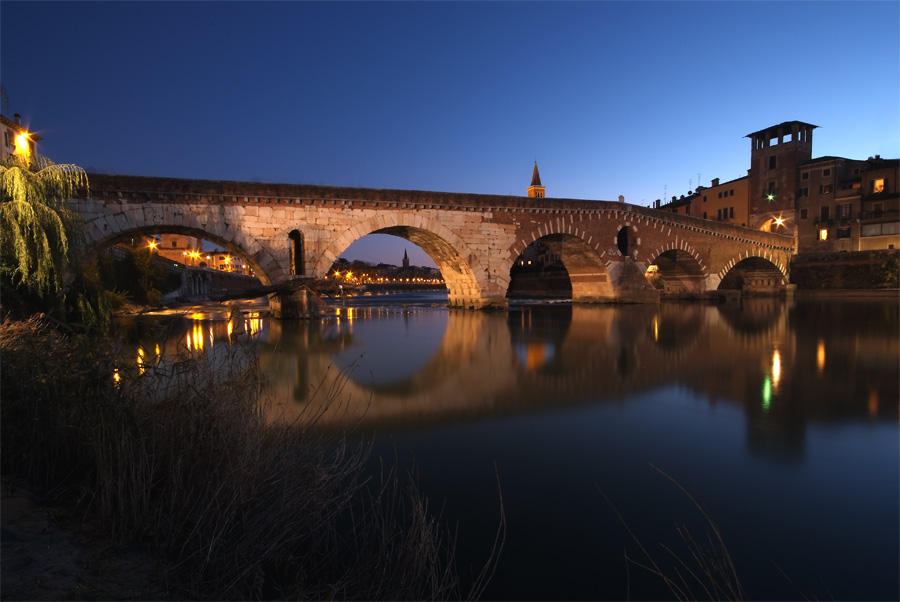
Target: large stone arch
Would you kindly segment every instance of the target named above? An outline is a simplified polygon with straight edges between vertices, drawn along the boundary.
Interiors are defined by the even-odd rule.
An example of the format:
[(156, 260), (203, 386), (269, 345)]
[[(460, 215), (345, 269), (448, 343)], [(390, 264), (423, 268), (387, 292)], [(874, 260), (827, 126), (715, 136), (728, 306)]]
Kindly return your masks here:
[[(490, 274), (487, 267), (460, 237), (437, 220), (415, 215), (408, 216), (400, 214), (393, 220), (394, 224), (386, 225), (383, 218), (375, 217), (356, 223), (329, 244), (315, 263), (314, 274), (324, 275), (343, 251), (358, 239), (372, 233), (389, 234), (408, 240), (422, 248), (436, 264), (449, 291), (448, 302), (450, 307), (479, 307), (485, 305), (490, 292)], [(508, 283), (508, 279), (503, 285), (503, 291)]]
[(264, 285), (280, 282), (286, 279), (284, 271), (267, 250), (254, 239), (244, 234), (239, 237), (228, 238), (209, 232), (205, 229), (192, 226), (159, 223), (127, 226), (117, 230), (107, 229), (105, 233), (94, 222), (105, 220), (105, 218), (98, 218), (88, 223), (86, 241), (89, 246), (100, 248), (115, 244), (136, 235), (150, 235), (167, 233), (187, 235), (209, 241), (245, 259), (249, 266)]
[(574, 228), (574, 232), (565, 231), (561, 228), (555, 228), (552, 221), (527, 234), (524, 240), (517, 241), (507, 253), (508, 259), (507, 273), (517, 259), (531, 243), (540, 241), (552, 252), (559, 256), (568, 273), (572, 289), (572, 301), (577, 302), (605, 301), (615, 298), (615, 290), (609, 268), (611, 260), (603, 258), (604, 253), (598, 253), (599, 241), (592, 246), (593, 239), (582, 229)]
[(780, 262), (774, 253), (757, 249), (748, 249), (731, 258), (716, 275), (719, 281), (717, 289), (722, 290), (739, 290), (749, 293), (757, 292), (762, 293), (780, 292), (788, 282), (788, 267)]

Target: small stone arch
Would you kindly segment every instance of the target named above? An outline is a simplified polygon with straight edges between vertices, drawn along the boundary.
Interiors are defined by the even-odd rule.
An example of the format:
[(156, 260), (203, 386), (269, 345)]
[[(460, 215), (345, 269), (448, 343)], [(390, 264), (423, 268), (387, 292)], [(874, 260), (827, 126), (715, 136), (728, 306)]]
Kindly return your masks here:
[(718, 290), (739, 290), (750, 293), (765, 294), (773, 294), (783, 290), (788, 281), (788, 272), (786, 267), (778, 261), (774, 254), (754, 249), (750, 249), (740, 253), (727, 262), (718, 273), (719, 281)]
[[(571, 233), (552, 228), (552, 222), (530, 234), (531, 242), (541, 241), (550, 251), (559, 257), (567, 271), (571, 285), (573, 302), (586, 302), (608, 300), (615, 297), (615, 291), (608, 267), (609, 263), (598, 250), (599, 244), (592, 247), (584, 231), (577, 228)], [(514, 244), (509, 251), (509, 269), (530, 244), (522, 240)]]
[(647, 266), (655, 265), (663, 283), (663, 292), (671, 295), (686, 294), (701, 294), (707, 290), (708, 269), (700, 255), (693, 247), (682, 240), (677, 242), (670, 242), (655, 249), (650, 256)]

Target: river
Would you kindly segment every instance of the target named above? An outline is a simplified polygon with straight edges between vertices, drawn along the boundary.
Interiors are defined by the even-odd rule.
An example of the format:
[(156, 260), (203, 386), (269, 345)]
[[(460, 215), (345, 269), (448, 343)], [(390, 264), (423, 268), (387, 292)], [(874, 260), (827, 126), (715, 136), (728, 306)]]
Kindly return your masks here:
[[(490, 549), (499, 520), (498, 477), (507, 523), (505, 547), (484, 599), (652, 599), (673, 597), (660, 581), (624, 557), (645, 563), (636, 539), (673, 575), (674, 557), (689, 559), (678, 532), (679, 524), (705, 546), (710, 530), (691, 495), (717, 524), (743, 586), (751, 599), (897, 600), (900, 595), (900, 416), (900, 308), (895, 300), (811, 300), (751, 299), (716, 305), (668, 302), (659, 305), (585, 306), (566, 304), (512, 304), (508, 312), (449, 311), (441, 294), (425, 293), (353, 298), (334, 307), (334, 314), (309, 322), (281, 322), (260, 317), (248, 306), (239, 319), (218, 308), (200, 308), (175, 320), (181, 343), (197, 350), (226, 345), (234, 329), (254, 331), (277, 409), (289, 418), (324, 402), (325, 391), (338, 390), (337, 400), (322, 416), (321, 429), (349, 429), (352, 437), (374, 438), (374, 455), (417, 467), (419, 484), (432, 509), (457, 528), (460, 573), (476, 570)], [(145, 349), (159, 348), (148, 329), (143, 327)], [(173, 317), (141, 317), (143, 324)], [(707, 597), (695, 586), (693, 597)]]

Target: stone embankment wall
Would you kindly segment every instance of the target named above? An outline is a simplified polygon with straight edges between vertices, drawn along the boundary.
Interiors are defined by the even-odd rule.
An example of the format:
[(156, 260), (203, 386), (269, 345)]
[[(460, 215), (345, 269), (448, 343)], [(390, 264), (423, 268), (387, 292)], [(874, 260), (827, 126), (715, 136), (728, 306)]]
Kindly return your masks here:
[(797, 286), (798, 290), (834, 290), (897, 289), (900, 284), (900, 249), (889, 250), (829, 253), (825, 254), (807, 254), (794, 256), (791, 263), (791, 283)]

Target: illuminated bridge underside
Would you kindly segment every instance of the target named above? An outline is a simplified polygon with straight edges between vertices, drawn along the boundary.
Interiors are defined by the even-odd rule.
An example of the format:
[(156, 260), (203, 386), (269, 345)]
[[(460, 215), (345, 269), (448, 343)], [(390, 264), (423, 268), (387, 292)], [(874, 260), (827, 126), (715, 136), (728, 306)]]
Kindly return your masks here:
[[(571, 278), (574, 302), (654, 301), (659, 296), (644, 277), (647, 267), (655, 263), (669, 288), (702, 293), (725, 287), (760, 290), (766, 285), (775, 291), (786, 283), (794, 241), (788, 237), (616, 202), (449, 193), (99, 175), (90, 175), (91, 194), (69, 202), (87, 223), (89, 241), (100, 246), (138, 234), (176, 232), (198, 236), (244, 257), (265, 285), (306, 277), (324, 278), (335, 260), (355, 241), (371, 233), (394, 234), (418, 245), (433, 258), (450, 290), (450, 306), (469, 308), (505, 307), (511, 267), (529, 244), (539, 240), (561, 259)], [(292, 274), (292, 252), (297, 266)]]

